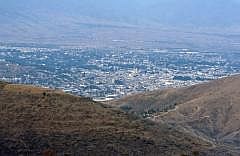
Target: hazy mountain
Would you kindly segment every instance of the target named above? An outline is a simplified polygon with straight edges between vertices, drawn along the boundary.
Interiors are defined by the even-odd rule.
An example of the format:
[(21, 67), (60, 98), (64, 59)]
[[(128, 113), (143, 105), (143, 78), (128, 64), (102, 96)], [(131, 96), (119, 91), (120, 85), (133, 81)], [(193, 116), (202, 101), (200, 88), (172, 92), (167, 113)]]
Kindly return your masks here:
[(118, 22), (137, 24), (149, 24), (156, 23), (162, 25), (177, 26), (192, 26), (199, 27), (206, 26), (204, 27), (217, 26), (238, 26), (240, 22), (240, 17), (237, 15), (240, 14), (240, 4), (238, 0), (231, 0), (227, 1), (223, 0), (216, 0), (212, 1), (206, 0), (181, 0), (183, 1), (173, 0), (120, 0), (116, 1), (112, 0), (104, 0), (100, 1), (94, 0), (50, 0), (21, 0), (20, 4), (18, 0), (13, 0), (5, 1), (1, 0), (0, 4), (1, 12), (9, 13), (8, 14), (13, 17), (18, 15), (17, 14), (33, 15), (39, 13), (44, 13), (49, 15), (70, 16), (77, 17), (82, 16)]
[(176, 89), (169, 89), (140, 94), (124, 98), (116, 102), (115, 104), (125, 110), (132, 113), (136, 113), (142, 116), (149, 116), (153, 121), (160, 122), (166, 122), (173, 125), (183, 127), (183, 129), (214, 142), (226, 144), (230, 148), (239, 152), (240, 154), (240, 121), (239, 123), (240, 115), (240, 92), (239, 88), (240, 84), (240, 75), (230, 77), (194, 86)]
[[(14, 0), (0, 0), (0, 36), (1, 41), (32, 41), (39, 42), (43, 41), (53, 43), (57, 41), (74, 42), (79, 43), (83, 41), (102, 40), (111, 41), (112, 38), (131, 40), (134, 36), (136, 40), (141, 40), (145, 37), (148, 40), (158, 40), (160, 37), (169, 39), (172, 42), (182, 41), (184, 39), (190, 39), (186, 43), (192, 40), (203, 40), (206, 42), (206, 37), (200, 37), (196, 39), (193, 35), (187, 36), (178, 32), (180, 30), (189, 32), (202, 30), (201, 32), (208, 30), (208, 33), (213, 30), (223, 35), (227, 32), (239, 32), (240, 16), (240, 4), (238, 0), (216, 0), (212, 1), (206, 0), (143, 0), (100, 0), (102, 1), (94, 0), (40, 0)], [(219, 38), (217, 39), (207, 39), (210, 41), (218, 41), (218, 44), (226, 41), (227, 39)], [(162, 34), (170, 30), (176, 38), (174, 40), (170, 34)], [(231, 37), (235, 37), (236, 33), (233, 33)], [(183, 36), (180, 40), (176, 37)]]

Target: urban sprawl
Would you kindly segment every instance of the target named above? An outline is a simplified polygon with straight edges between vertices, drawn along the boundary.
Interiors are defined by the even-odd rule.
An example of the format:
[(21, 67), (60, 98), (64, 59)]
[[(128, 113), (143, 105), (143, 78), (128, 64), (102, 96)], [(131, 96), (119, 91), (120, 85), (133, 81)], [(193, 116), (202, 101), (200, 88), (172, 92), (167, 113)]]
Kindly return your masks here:
[(5, 81), (24, 84), (31, 84), (48, 87), (83, 96), (90, 97), (98, 101), (102, 101), (114, 99), (134, 93), (154, 90), (169, 87), (176, 87), (187, 86), (222, 77), (234, 74), (239, 73), (240, 69), (240, 53), (233, 53), (203, 52), (194, 50), (178, 48), (166, 49), (147, 49), (107, 48), (65, 48), (30, 46), (25, 45), (19, 46), (2, 45), (0, 48), (0, 79)]

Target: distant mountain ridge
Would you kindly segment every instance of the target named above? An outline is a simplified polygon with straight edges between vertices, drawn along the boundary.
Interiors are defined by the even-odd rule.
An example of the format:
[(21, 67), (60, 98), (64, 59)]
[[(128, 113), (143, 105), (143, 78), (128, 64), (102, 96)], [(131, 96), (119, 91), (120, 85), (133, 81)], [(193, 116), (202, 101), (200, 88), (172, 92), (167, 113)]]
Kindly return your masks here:
[(200, 47), (206, 49), (215, 49), (221, 47), (230, 50), (234, 48), (240, 48), (233, 45), (239, 42), (239, 37), (240, 11), (240, 3), (236, 0), (231, 0), (227, 1), (223, 0), (214, 1), (204, 0), (185, 0), (181, 1), (175, 0), (134, 0), (130, 1), (126, 0), (104, 0), (100, 1), (94, 0), (50, 0), (21, 0), (20, 4), (18, 0), (10, 0), (6, 1), (2, 0), (0, 3), (0, 34), (0, 42), (7, 42), (46, 43), (54, 43), (76, 45), (97, 46), (113, 46), (120, 44), (119, 46), (126, 46), (126, 44), (113, 42), (113, 40), (122, 40), (130, 42), (127, 46), (139, 47), (143, 45), (135, 42), (138, 41), (147, 41), (143, 44), (147, 45), (150, 40), (154, 45), (164, 47), (164, 43), (169, 43), (168, 47), (188, 47), (190, 45), (197, 48)]
[(176, 0), (151, 0), (147, 1), (143, 0), (134, 0), (130, 1), (124, 0), (115, 1), (111, 0), (104, 0), (100, 1), (92, 0), (60, 0), (62, 1), (54, 0), (49, 1), (45, 0), (40, 1), (36, 0), (22, 0), (20, 4), (18, 0), (0, 1), (0, 9), (9, 14), (10, 16), (17, 12), (26, 14), (44, 13), (56, 15), (65, 15), (74, 17), (81, 16), (90, 17), (102, 20), (106, 20), (124, 23), (141, 24), (157, 24), (169, 26), (182, 26), (193, 25), (199, 27), (206, 26), (204, 27), (221, 26), (238, 26), (240, 17), (236, 15), (240, 13), (239, 9), (240, 3), (238, 0), (231, 0), (227, 1), (223, 0), (214, 1), (202, 0), (184, 0), (180, 1)]

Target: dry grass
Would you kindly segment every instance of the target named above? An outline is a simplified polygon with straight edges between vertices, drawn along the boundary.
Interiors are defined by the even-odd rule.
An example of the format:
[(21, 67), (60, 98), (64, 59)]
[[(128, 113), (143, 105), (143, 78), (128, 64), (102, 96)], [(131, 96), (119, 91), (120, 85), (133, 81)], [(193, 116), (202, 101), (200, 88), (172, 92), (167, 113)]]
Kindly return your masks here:
[(36, 94), (51, 93), (64, 93), (61, 91), (56, 91), (51, 89), (45, 88), (41, 88), (29, 85), (24, 85), (12, 84), (8, 84), (4, 86), (3, 89), (4, 91), (13, 92), (20, 92), (24, 94)]
[[(214, 139), (229, 146), (240, 153), (240, 132), (240, 84), (240, 75), (234, 76), (194, 86), (176, 89), (170, 89), (159, 91), (150, 92), (145, 94), (136, 95), (124, 98), (118, 101), (114, 101), (113, 104), (121, 107), (122, 106), (126, 105), (130, 107), (131, 111), (141, 115), (145, 112), (149, 112), (149, 110), (155, 110), (152, 115), (154, 120), (183, 126), (191, 132), (211, 140)], [(164, 108), (169, 108), (164, 111), (169, 113), (163, 113)], [(177, 109), (174, 108), (176, 104)]]
[[(163, 124), (154, 124), (149, 121), (143, 121), (134, 116), (131, 116), (121, 111), (92, 101), (87, 98), (78, 97), (40, 88), (30, 86), (12, 85), (5, 85), (4, 89), (0, 89), (0, 155), (49, 155), (53, 154), (62, 155), (136, 155), (173, 155), (190, 154), (197, 150), (201, 154), (208, 150), (209, 143), (200, 140), (180, 132)], [(41, 94), (44, 92), (49, 92), (46, 94)]]

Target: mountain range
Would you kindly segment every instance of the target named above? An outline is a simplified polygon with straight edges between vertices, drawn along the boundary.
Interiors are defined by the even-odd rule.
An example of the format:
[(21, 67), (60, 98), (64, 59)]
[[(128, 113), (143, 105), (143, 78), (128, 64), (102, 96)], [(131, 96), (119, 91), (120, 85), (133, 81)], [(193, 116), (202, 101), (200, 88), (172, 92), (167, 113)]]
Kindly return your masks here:
[[(94, 0), (50, 0), (21, 0), (20, 4), (18, 0), (7, 0), (9, 1), (0, 0), (0, 42), (43, 43), (62, 44), (88, 46), (117, 46), (128, 46), (132, 47), (147, 46), (148, 44), (160, 47), (177, 47), (211, 49), (211, 50), (222, 49), (234, 50), (239, 49), (239, 31), (240, 17), (237, 15), (240, 14), (240, 2), (237, 0), (231, 0), (227, 1), (223, 0), (210, 1), (206, 0), (184, 0), (180, 1), (176, 0), (131, 0), (133, 1), (121, 0), (117, 1), (111, 0), (104, 0), (100, 1)], [(112, 41), (122, 41), (121, 43)]]
[(35, 18), (36, 21), (41, 22), (45, 19), (49, 23), (59, 20), (51, 17), (47, 19), (46, 15), (51, 15), (54, 17), (74, 17), (78, 19), (85, 17), (112, 22), (116, 22), (135, 25), (154, 25), (154, 22), (156, 25), (175, 26), (213, 27), (238, 27), (240, 20), (239, 14), (240, 0), (231, 0), (227, 1), (223, 0), (210, 1), (204, 0), (197, 0), (193, 1), (189, 0), (184, 0), (180, 1), (176, 0), (134, 0), (130, 1), (124, 0), (115, 1), (111, 0), (104, 0), (100, 1), (94, 0), (53, 0), (49, 1), (45, 0), (40, 1), (36, 0), (22, 0), (20, 4), (18, 0), (10, 0), (8, 1), (1, 1), (0, 4), (1, 13), (2, 17), (8, 17), (8, 21), (14, 21), (13, 17), (19, 18), (17, 17), (23, 16), (31, 18), (35, 15), (39, 15), (46, 18)]

